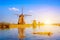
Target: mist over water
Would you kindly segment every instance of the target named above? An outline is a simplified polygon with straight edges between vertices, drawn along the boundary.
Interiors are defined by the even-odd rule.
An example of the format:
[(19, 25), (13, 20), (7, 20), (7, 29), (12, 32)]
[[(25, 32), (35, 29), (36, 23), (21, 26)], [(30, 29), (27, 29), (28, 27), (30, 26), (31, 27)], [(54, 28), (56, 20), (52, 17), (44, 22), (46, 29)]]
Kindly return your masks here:
[[(32, 26), (31, 28), (27, 28), (25, 29), (25, 33), (24, 33), (26, 37), (25, 36), (24, 40), (60, 40), (60, 29), (59, 31), (60, 27), (58, 26), (40, 26), (42, 27), (37, 27), (35, 31), (38, 32), (50, 32), (54, 33), (50, 36), (46, 35), (41, 35), (35, 34), (37, 35), (33, 34), (32, 35), (33, 30)], [(0, 30), (0, 40), (19, 40), (18, 37), (18, 30), (19, 29), (16, 28), (12, 29)]]

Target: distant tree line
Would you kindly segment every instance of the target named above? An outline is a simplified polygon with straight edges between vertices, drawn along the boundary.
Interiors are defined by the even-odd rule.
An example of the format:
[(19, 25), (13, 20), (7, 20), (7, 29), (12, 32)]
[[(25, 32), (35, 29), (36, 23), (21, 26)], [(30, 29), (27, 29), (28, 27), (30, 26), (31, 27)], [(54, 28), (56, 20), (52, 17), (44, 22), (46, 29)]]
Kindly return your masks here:
[(11, 23), (4, 22), (0, 22), (0, 29), (4, 29), (9, 28), (9, 24)]

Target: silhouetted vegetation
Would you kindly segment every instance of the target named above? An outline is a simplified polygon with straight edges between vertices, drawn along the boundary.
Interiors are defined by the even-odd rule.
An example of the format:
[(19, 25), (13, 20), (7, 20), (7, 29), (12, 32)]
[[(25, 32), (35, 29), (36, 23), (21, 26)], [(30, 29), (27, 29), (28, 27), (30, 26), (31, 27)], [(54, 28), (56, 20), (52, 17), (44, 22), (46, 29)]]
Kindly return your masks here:
[(0, 25), (0, 29), (8, 29), (9, 27), (9, 23), (3, 22), (1, 22)]

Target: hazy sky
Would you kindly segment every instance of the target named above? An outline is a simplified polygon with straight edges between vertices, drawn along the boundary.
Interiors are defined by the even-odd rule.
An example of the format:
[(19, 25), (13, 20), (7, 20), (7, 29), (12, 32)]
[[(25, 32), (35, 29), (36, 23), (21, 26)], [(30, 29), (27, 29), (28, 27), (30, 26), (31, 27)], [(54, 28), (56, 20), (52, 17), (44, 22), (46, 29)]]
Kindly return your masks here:
[(24, 9), (24, 14), (28, 14), (33, 16), (25, 17), (26, 23), (31, 23), (32, 21), (32, 20), (36, 19), (38, 21), (43, 22), (47, 20), (49, 20), (53, 23), (60, 23), (60, 0), (0, 0), (0, 22), (4, 22), (17, 23), (18, 21), (18, 16), (14, 14), (21, 14), (21, 9), (23, 5)]

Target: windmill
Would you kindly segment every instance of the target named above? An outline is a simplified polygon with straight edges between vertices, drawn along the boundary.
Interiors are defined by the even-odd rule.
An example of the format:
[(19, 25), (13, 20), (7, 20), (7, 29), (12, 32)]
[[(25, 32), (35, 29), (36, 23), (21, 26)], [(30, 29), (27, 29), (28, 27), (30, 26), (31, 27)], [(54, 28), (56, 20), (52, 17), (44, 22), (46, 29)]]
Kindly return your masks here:
[[(25, 27), (24, 26), (27, 26), (25, 24), (24, 18), (25, 16), (31, 16), (31, 15), (23, 14), (23, 8), (22, 8), (22, 13), (19, 15), (19, 19), (18, 19), (18, 25), (20, 25), (20, 26), (18, 26), (18, 36), (19, 38), (23, 39), (25, 36), (24, 36), (24, 30), (25, 30)], [(27, 24), (28, 25), (28, 24)], [(22, 25), (22, 26), (21, 26)], [(23, 26), (24, 25), (24, 26)]]

